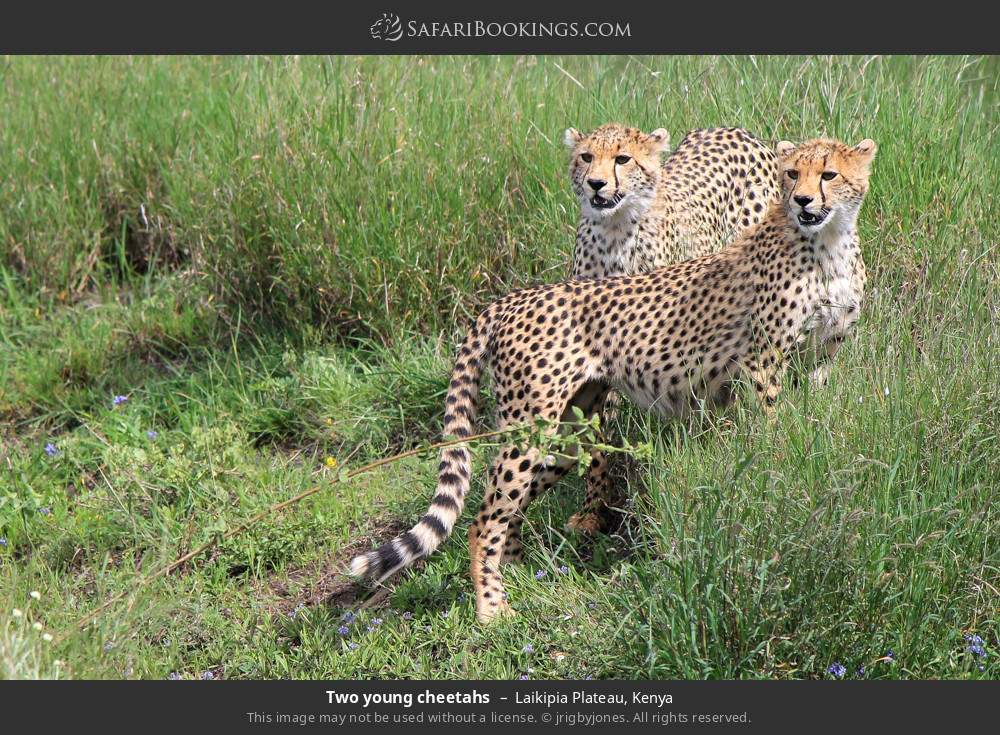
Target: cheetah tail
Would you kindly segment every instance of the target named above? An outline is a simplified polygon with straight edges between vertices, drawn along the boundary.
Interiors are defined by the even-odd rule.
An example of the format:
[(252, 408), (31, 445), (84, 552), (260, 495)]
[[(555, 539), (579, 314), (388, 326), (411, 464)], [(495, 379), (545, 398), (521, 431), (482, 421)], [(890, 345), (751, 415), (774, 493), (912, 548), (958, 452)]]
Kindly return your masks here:
[[(437, 488), (427, 512), (412, 528), (374, 550), (355, 557), (350, 563), (350, 574), (358, 579), (382, 581), (431, 553), (448, 537), (461, 514), (471, 477), (471, 453), (465, 443), (445, 447), (441, 452)], [(480, 315), (461, 346), (452, 374), (446, 400), (444, 435), (463, 438), (471, 436), (477, 412), (482, 363), (490, 342), (490, 315), (488, 311)]]

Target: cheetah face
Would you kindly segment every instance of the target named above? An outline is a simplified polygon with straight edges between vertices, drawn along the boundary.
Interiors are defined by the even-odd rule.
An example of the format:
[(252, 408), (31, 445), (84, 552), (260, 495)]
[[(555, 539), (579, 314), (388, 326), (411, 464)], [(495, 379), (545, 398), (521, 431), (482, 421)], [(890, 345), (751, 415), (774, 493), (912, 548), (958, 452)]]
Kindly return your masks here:
[(574, 192), (580, 201), (584, 215), (597, 218), (606, 218), (626, 210), (645, 209), (653, 199), (661, 169), (660, 155), (670, 143), (667, 130), (659, 129), (647, 134), (637, 129), (609, 123), (585, 136), (572, 127), (565, 131), (565, 143), (571, 149), (570, 175)]
[(787, 141), (779, 142), (776, 148), (780, 161), (783, 191), (789, 217), (804, 234), (812, 235), (833, 223), (853, 222), (867, 189), (871, 163), (877, 148), (875, 142), (867, 138), (852, 148), (832, 139), (812, 140), (797, 146)]

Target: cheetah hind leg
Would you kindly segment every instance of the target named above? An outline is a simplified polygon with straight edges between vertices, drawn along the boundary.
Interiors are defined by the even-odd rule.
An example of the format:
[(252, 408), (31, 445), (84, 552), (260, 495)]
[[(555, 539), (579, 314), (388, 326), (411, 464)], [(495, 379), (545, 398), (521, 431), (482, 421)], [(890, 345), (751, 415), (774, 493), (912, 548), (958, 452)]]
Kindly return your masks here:
[[(470, 527), (468, 536), (471, 570), (476, 599), (477, 619), (484, 624), (500, 616), (512, 614), (503, 584), (500, 563), (512, 519), (523, 519), (525, 510), (533, 499), (550, 488), (554, 483), (576, 460), (571, 457), (554, 457), (546, 464), (538, 448), (531, 448), (514, 459), (510, 457), (513, 448), (509, 447), (495, 460), (490, 477), (490, 486), (476, 519)], [(511, 550), (511, 556), (520, 557), (523, 550)]]
[(550, 489), (568, 470), (570, 466), (566, 461), (554, 466), (548, 467), (535, 467), (536, 477), (530, 483), (528, 493), (521, 495), (519, 507), (509, 522), (501, 561), (502, 565), (509, 564), (522, 563), (524, 555), (524, 549), (522, 535), (522, 527), (525, 520), (525, 511), (528, 504), (534, 497)]
[[(609, 525), (609, 518), (613, 495), (608, 454), (602, 450), (590, 449), (591, 462), (586, 474), (586, 495), (582, 509), (570, 517), (566, 525), (568, 530), (593, 536), (606, 531)], [(617, 414), (620, 398), (619, 394), (602, 385), (592, 384), (583, 388), (574, 399), (573, 404), (581, 408), (586, 416), (600, 415), (602, 430), (608, 420), (613, 419)]]
[(595, 536), (607, 530), (609, 523), (609, 509), (612, 493), (607, 454), (601, 450), (591, 450), (591, 463), (586, 476), (587, 490), (583, 508), (569, 518), (566, 525), (569, 530), (591, 536)]

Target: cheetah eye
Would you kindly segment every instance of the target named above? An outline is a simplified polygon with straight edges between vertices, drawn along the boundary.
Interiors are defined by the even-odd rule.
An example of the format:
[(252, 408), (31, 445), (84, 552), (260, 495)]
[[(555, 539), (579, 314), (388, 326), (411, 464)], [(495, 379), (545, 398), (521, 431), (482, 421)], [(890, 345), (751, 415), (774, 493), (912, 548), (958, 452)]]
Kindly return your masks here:
[(624, 165), (628, 163), (631, 159), (631, 157), (627, 155), (618, 155), (615, 160), (617, 165)]
[(583, 162), (590, 163), (593, 159), (593, 155), (590, 153), (582, 153), (580, 157)]
[(828, 181), (834, 179), (838, 174), (834, 171), (824, 171), (821, 175), (821, 179)]
[(787, 176), (792, 180), (796, 180), (798, 177), (798, 171), (793, 169), (789, 169), (791, 170), (786, 171)]

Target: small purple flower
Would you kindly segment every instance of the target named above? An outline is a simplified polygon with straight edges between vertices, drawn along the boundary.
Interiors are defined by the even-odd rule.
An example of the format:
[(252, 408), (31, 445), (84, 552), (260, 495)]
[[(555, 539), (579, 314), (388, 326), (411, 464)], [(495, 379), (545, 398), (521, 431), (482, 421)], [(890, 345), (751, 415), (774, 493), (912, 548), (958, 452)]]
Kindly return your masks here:
[(530, 653), (534, 652), (534, 648), (532, 644), (531, 645), (530, 643), (525, 645), (522, 649), (522, 653)]
[(301, 612), (305, 609), (305, 605), (301, 603), (288, 613), (288, 617), (294, 620), (298, 615)]
[(382, 624), (383, 620), (380, 618), (375, 618), (370, 622), (372, 622), (372, 626), (378, 626)]
[(215, 677), (213, 672), (211, 670), (207, 670), (200, 673), (199, 678), (202, 680), (214, 680)]
[(535, 576), (535, 580), (539, 580), (543, 579), (546, 575), (546, 571), (540, 569), (536, 571)]
[(894, 652), (891, 648), (885, 653), (885, 658), (889, 659), (890, 660), (894, 660)]
[(978, 635), (974, 634), (967, 634), (963, 637), (967, 643), (966, 651), (980, 658), (985, 658), (987, 655), (985, 648), (983, 639)]
[(359, 644), (353, 641), (349, 641), (348, 646), (349, 650), (356, 650), (359, 646)]
[(0, 547), (6, 548), (8, 546), (8, 542), (6, 538), (7, 537), (0, 537)]
[(124, 395), (115, 395), (113, 398), (113, 406), (117, 406), (128, 401), (128, 397)]
[(342, 619), (345, 623), (350, 624), (354, 622), (356, 615), (352, 612), (347, 610), (342, 617)]
[(828, 667), (827, 672), (828, 673), (839, 679), (843, 677), (846, 673), (846, 669), (843, 665), (838, 662), (835, 662)]
[(529, 680), (529, 678), (528, 674), (521, 674), (519, 678), (521, 680)]
[(44, 516), (46, 516), (50, 515), (52, 511), (50, 507), (41, 507), (37, 509), (38, 513)]
[(170, 672), (167, 677), (168, 680), (179, 680), (182, 678), (180, 674), (176, 672)]
[(858, 667), (856, 674), (860, 677), (864, 676), (866, 672), (866, 668), (863, 664)]
[(411, 611), (407, 611), (402, 614), (402, 618), (405, 620), (409, 621), (413, 619), (413, 615)]
[(158, 432), (151, 429), (146, 432), (146, 437), (151, 441), (155, 441), (158, 437)]
[(565, 565), (561, 565), (558, 570), (560, 574), (565, 575), (569, 573), (569, 568)]
[(50, 442), (45, 445), (44, 450), (48, 456), (52, 457), (56, 456), (59, 452), (58, 448), (52, 443)]
[(350, 634), (350, 629), (345, 625), (343, 625), (338, 628), (338, 633), (342, 636), (346, 636)]

